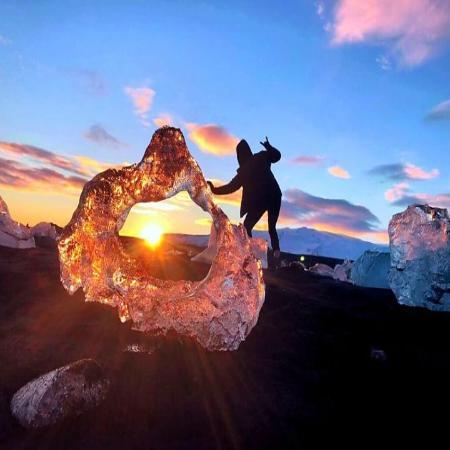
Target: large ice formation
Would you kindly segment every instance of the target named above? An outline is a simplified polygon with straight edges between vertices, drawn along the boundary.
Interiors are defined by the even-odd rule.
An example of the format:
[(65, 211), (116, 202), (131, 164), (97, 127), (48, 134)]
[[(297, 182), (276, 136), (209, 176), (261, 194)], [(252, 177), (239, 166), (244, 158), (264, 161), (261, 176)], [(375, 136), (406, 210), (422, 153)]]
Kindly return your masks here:
[[(217, 239), (217, 233), (213, 224), (212, 225), (208, 244), (206, 249), (191, 258), (192, 261), (206, 263), (212, 263), (217, 253), (218, 246)], [(266, 269), (268, 266), (267, 255), (268, 245), (266, 240), (262, 238), (250, 238), (252, 253), (261, 261), (262, 268)]]
[[(264, 300), (265, 290), (260, 262), (253, 253), (250, 241), (243, 226), (233, 226), (225, 214), (214, 202), (212, 194), (197, 163), (189, 152), (180, 129), (165, 127), (156, 131), (140, 162), (120, 169), (111, 169), (99, 174), (85, 185), (78, 205), (69, 224), (62, 231), (58, 243), (62, 283), (71, 294), (82, 286), (87, 301), (96, 301), (117, 307), (122, 321), (132, 320), (135, 329), (145, 332), (165, 333), (171, 330), (193, 337), (205, 348), (213, 350), (235, 350), (256, 324)], [(131, 257), (123, 250), (118, 234), (132, 206), (140, 202), (157, 202), (173, 196), (182, 191), (187, 191), (193, 201), (211, 215), (217, 236), (218, 249), (207, 276), (201, 282), (160, 280), (151, 276)]]
[(391, 261), (389, 252), (369, 251), (364, 252), (354, 263), (351, 270), (350, 277), (351, 281), (356, 285), (365, 287), (389, 289), (388, 275), (390, 268)]
[(389, 274), (389, 283), (399, 303), (408, 305), (425, 307), (432, 310), (450, 311), (450, 220), (446, 209), (436, 208), (425, 205), (411, 205), (404, 212), (394, 215), (389, 224), (389, 233), (391, 256), (391, 268)]
[(10, 215), (6, 202), (5, 202), (0, 195), (0, 246), (5, 246), (7, 247), (24, 249), (29, 248), (35, 248), (35, 243), (34, 238), (32, 234), (31, 229), (13, 220)]

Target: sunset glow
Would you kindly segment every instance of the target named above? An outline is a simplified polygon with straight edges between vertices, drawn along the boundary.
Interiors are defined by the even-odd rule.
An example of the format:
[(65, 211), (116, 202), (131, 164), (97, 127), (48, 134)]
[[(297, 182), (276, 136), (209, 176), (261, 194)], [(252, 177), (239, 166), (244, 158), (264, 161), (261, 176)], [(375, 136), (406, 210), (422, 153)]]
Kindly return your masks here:
[(158, 246), (162, 239), (163, 230), (162, 226), (156, 223), (149, 223), (140, 231), (139, 235), (142, 239), (146, 240), (147, 244), (154, 247)]

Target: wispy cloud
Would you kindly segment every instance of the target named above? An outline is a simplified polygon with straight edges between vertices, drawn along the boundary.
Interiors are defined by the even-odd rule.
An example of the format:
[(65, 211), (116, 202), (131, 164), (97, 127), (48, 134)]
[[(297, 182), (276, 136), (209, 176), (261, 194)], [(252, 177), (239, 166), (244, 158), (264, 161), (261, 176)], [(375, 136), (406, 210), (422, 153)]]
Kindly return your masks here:
[(84, 135), (85, 138), (100, 145), (111, 148), (118, 148), (124, 146), (124, 143), (121, 142), (116, 138), (106, 131), (104, 127), (97, 124), (93, 124), (87, 131)]
[(90, 157), (78, 155), (72, 156), (61, 155), (32, 145), (4, 142), (0, 142), (0, 183), (4, 188), (27, 190), (31, 191), (42, 190), (47, 192), (54, 191), (72, 195), (79, 192), (84, 183), (98, 173), (113, 167), (118, 167), (122, 165), (101, 162)]
[(428, 112), (425, 118), (427, 121), (431, 121), (450, 120), (450, 100), (447, 100), (442, 102), (435, 106), (432, 110)]
[(298, 165), (305, 166), (312, 166), (319, 165), (324, 162), (324, 157), (305, 155), (300, 155), (292, 160), (292, 162)]
[(351, 178), (351, 177), (348, 171), (345, 169), (339, 166), (332, 166), (328, 168), (328, 173), (333, 176), (339, 178), (343, 179), (347, 179)]
[(0, 46), (6, 46), (11, 44), (12, 42), (11, 40), (2, 35), (0, 35)]
[(16, 159), (28, 158), (37, 161), (47, 164), (56, 168), (68, 171), (78, 175), (85, 175), (81, 167), (74, 163), (73, 159), (69, 157), (63, 156), (47, 150), (31, 145), (0, 141), (0, 153), (7, 154)]
[(151, 124), (148, 119), (148, 112), (150, 111), (156, 92), (152, 89), (145, 86), (139, 87), (125, 86), (124, 91), (130, 98), (133, 104), (134, 108), (134, 112), (140, 119), (143, 125), (147, 127)]
[(338, 0), (334, 13), (331, 26), (332, 38), (332, 43), (336, 45), (366, 42), (387, 47), (389, 53), (398, 60), (401, 65), (408, 66), (415, 66), (424, 62), (437, 53), (443, 43), (450, 35), (450, 2), (441, 0)]
[(385, 197), (392, 205), (405, 207), (414, 204), (428, 204), (432, 206), (439, 207), (450, 208), (450, 193), (429, 194), (427, 193), (414, 193), (408, 183), (403, 183), (396, 184), (385, 192)]
[(221, 156), (234, 154), (239, 139), (231, 134), (224, 128), (218, 125), (212, 124), (200, 125), (192, 123), (188, 123), (186, 126), (189, 132), (189, 139), (196, 144), (203, 152)]
[(329, 231), (354, 236), (368, 236), (374, 233), (380, 233), (379, 227), (379, 219), (367, 208), (363, 206), (354, 204), (344, 199), (331, 199), (315, 196), (298, 189), (290, 189), (284, 192), (280, 217), (280, 222), (293, 226), (308, 226), (316, 228), (320, 230)]
[(368, 172), (371, 175), (380, 177), (386, 180), (398, 181), (407, 180), (413, 180), (420, 181), (429, 180), (437, 177), (441, 174), (438, 169), (432, 169), (428, 171), (420, 167), (410, 163), (395, 163), (393, 164), (388, 164), (376, 166)]
[(173, 120), (171, 115), (167, 113), (163, 113), (153, 119), (153, 123), (158, 127), (162, 127), (167, 125), (169, 126), (173, 125)]
[(79, 193), (81, 189), (87, 180), (83, 177), (72, 175), (66, 175), (53, 169), (42, 167), (33, 167), (14, 160), (8, 160), (0, 157), (0, 186), (7, 189), (21, 189), (31, 191), (41, 190), (47, 192), (54, 192), (72, 194)]
[(107, 91), (105, 79), (95, 70), (76, 70), (71, 72), (72, 76), (76, 78), (86, 92), (91, 95), (100, 96), (105, 95)]

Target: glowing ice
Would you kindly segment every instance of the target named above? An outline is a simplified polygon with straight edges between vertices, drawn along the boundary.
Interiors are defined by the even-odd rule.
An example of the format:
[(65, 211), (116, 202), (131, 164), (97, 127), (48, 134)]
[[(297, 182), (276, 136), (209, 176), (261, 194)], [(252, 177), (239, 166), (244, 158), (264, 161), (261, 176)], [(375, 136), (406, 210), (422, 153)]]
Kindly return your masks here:
[[(181, 131), (174, 128), (164, 127), (155, 132), (141, 162), (121, 169), (110, 169), (98, 175), (85, 185), (77, 208), (70, 222), (61, 233), (58, 244), (62, 283), (71, 294), (82, 286), (87, 301), (97, 301), (117, 307), (122, 321), (132, 320), (135, 329), (145, 332), (165, 333), (171, 330), (193, 337), (203, 346), (211, 350), (235, 350), (256, 324), (264, 300), (265, 290), (260, 262), (253, 253), (249, 239), (243, 227), (232, 225), (227, 217), (215, 203), (200, 168), (189, 152)], [(181, 191), (187, 191), (193, 201), (211, 215), (217, 235), (218, 249), (208, 275), (201, 282), (160, 280), (149, 275), (123, 250), (118, 234), (132, 206), (141, 202), (157, 202), (173, 196)]]

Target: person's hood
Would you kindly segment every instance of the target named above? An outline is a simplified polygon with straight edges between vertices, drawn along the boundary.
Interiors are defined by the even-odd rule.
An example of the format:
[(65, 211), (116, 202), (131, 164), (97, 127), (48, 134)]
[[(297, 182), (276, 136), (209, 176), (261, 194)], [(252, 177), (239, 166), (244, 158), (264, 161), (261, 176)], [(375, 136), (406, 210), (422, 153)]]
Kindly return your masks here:
[(249, 145), (245, 139), (242, 139), (238, 144), (236, 148), (237, 158), (240, 167), (242, 167), (253, 155), (253, 154)]

